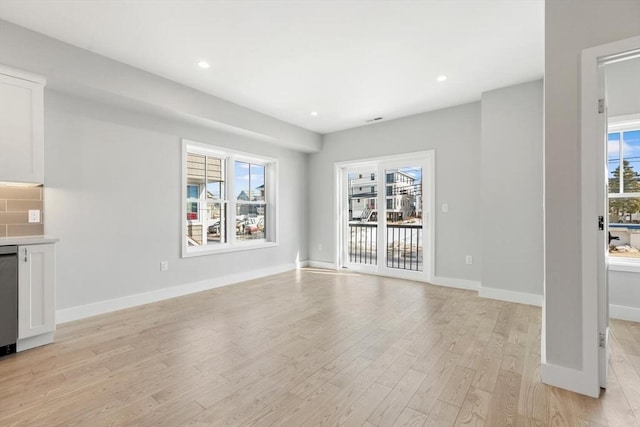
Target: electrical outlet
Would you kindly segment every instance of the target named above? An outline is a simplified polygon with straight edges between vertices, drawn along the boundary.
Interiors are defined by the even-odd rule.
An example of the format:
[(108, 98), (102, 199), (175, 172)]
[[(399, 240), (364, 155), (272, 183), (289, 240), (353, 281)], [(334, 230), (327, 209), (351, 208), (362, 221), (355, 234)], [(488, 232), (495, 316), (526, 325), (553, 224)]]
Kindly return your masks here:
[(468, 263), (470, 266), (473, 262), (472, 257), (471, 255), (467, 255), (465, 260), (467, 265)]
[(449, 211), (448, 204), (444, 203), (443, 205), (442, 203), (442, 211), (443, 213), (447, 213)]
[(323, 248), (322, 244), (318, 244), (318, 250), (320, 253), (323, 249)]
[(168, 261), (161, 261), (160, 264), (160, 271), (167, 271), (168, 269)]
[(29, 210), (28, 213), (28, 222), (31, 223), (39, 223), (41, 222), (40, 217), (40, 210)]

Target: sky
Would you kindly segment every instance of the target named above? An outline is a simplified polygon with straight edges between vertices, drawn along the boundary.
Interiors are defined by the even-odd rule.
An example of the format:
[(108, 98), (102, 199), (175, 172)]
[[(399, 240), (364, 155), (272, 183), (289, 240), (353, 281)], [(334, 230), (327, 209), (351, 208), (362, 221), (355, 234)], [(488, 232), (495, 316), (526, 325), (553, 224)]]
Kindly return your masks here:
[(640, 130), (632, 130), (634, 131), (618, 132), (609, 133), (608, 140), (608, 160), (609, 178), (613, 178), (613, 172), (620, 164), (620, 149), (621, 135), (623, 140), (623, 159), (628, 161), (633, 170), (640, 173)]

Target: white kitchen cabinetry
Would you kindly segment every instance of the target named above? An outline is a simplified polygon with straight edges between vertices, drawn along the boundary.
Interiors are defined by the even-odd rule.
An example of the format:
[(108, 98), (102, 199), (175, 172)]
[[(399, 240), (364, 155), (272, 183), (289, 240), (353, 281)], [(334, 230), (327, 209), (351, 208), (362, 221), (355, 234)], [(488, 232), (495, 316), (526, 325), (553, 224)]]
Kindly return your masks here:
[(24, 350), (52, 342), (55, 329), (55, 244), (39, 244), (19, 246), (18, 259), (18, 338), (17, 351)]
[(0, 65), (0, 181), (35, 183), (41, 184), (44, 180), (44, 148), (43, 125), (43, 96), (45, 79), (39, 76), (10, 68)]

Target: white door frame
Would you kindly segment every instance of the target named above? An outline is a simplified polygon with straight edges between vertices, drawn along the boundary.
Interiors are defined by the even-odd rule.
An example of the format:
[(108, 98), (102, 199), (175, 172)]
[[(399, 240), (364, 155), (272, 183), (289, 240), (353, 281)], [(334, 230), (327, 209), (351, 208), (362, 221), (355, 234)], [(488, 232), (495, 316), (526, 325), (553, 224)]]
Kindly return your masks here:
[[(373, 167), (381, 180), (383, 168), (380, 163), (390, 163), (407, 162), (407, 165), (418, 163), (423, 167), (422, 175), (423, 185), (422, 207), (423, 211), (423, 271), (393, 270), (386, 268), (379, 269), (375, 266), (370, 267), (366, 266), (358, 270), (369, 273), (403, 278), (420, 281), (429, 282), (433, 280), (435, 269), (435, 150), (425, 151), (339, 162), (334, 163), (334, 181), (335, 207), (334, 211), (335, 259), (335, 265), (338, 270), (346, 264), (343, 248), (345, 235), (344, 227), (345, 221), (344, 190), (345, 170), (350, 169)], [(382, 235), (384, 227), (378, 227), (378, 255), (377, 260), (378, 266), (386, 264), (386, 247), (381, 247), (381, 243), (385, 241)], [(378, 189), (378, 219), (383, 221), (386, 216), (385, 192), (386, 186)]]
[[(600, 69), (603, 63), (609, 62), (617, 56), (623, 57), (632, 51), (640, 49), (640, 37), (634, 37), (582, 50), (581, 58), (581, 141), (580, 145), (581, 159), (581, 243), (582, 309), (582, 352), (583, 356), (582, 371), (582, 392), (588, 395), (598, 397), (600, 386), (606, 385), (606, 331), (601, 331), (601, 326), (608, 309), (608, 295), (602, 290), (602, 281), (606, 276), (605, 246), (603, 242), (607, 230), (599, 231), (597, 225), (599, 215), (607, 218), (608, 213), (603, 210), (607, 205), (607, 193), (602, 191), (606, 185), (603, 158), (605, 150), (603, 137), (605, 117), (598, 112), (598, 101), (601, 97), (601, 76)], [(600, 333), (605, 333), (605, 347), (601, 350), (599, 344)]]

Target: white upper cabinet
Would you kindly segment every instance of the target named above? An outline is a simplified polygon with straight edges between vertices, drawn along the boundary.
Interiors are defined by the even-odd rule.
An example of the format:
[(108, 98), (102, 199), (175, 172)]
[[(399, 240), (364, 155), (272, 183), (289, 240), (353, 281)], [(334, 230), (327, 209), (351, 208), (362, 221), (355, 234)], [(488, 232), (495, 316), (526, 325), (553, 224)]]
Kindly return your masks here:
[(0, 181), (35, 183), (44, 183), (44, 149), (43, 126), (43, 95), (45, 79), (39, 76), (6, 67), (0, 65)]

